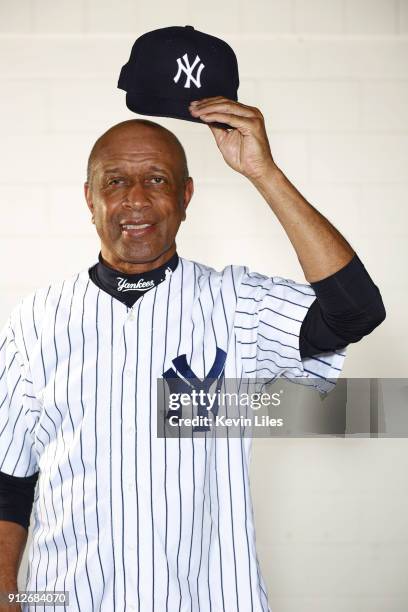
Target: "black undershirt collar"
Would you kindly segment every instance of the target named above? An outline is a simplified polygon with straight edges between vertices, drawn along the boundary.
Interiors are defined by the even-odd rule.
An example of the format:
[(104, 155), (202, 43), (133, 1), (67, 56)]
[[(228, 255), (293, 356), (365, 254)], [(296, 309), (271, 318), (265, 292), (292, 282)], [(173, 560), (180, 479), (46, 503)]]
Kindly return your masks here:
[(104, 261), (100, 252), (98, 258), (99, 262), (89, 269), (89, 275), (91, 280), (100, 288), (129, 307), (132, 307), (136, 301), (148, 291), (155, 287), (171, 275), (178, 265), (179, 259), (177, 252), (163, 265), (150, 271), (136, 274), (126, 274), (111, 267)]

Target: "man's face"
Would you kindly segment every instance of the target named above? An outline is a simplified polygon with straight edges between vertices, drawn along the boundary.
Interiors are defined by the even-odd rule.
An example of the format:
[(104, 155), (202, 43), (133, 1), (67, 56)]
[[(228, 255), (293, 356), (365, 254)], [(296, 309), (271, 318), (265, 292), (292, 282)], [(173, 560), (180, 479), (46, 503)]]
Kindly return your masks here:
[(181, 222), (185, 219), (185, 210), (193, 194), (192, 178), (184, 179), (182, 161), (177, 146), (166, 134), (157, 129), (141, 125), (133, 126), (114, 131), (106, 136), (98, 151), (92, 168), (90, 182), (84, 186), (88, 205), (94, 216), (95, 225), (101, 241), (101, 253), (104, 260), (111, 266), (129, 273), (145, 272), (164, 263), (176, 250), (175, 238)]

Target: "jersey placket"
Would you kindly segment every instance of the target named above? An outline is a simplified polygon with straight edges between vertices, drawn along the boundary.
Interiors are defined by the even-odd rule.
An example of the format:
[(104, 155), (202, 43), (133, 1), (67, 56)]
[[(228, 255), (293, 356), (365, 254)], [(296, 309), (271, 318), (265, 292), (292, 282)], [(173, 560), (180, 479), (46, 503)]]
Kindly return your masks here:
[(128, 610), (136, 610), (144, 602), (146, 583), (145, 569), (151, 565), (152, 559), (147, 560), (148, 553), (144, 553), (142, 565), (140, 538), (142, 537), (143, 525), (150, 524), (150, 490), (147, 469), (139, 465), (145, 456), (148, 443), (150, 411), (142, 411), (145, 403), (142, 399), (151, 391), (147, 388), (151, 381), (140, 372), (140, 365), (146, 366), (148, 337), (150, 337), (151, 326), (145, 319), (148, 314), (154, 299), (153, 290), (151, 294), (146, 293), (124, 312), (119, 303), (114, 304), (120, 310), (121, 322), (114, 344), (113, 352), (116, 360), (115, 370), (115, 412), (119, 416), (120, 426), (117, 437), (117, 444), (111, 451), (121, 455), (113, 459), (116, 464), (117, 481), (121, 483), (121, 494), (117, 496), (116, 511), (113, 519), (116, 523), (116, 533), (115, 537), (117, 566), (121, 573), (116, 584), (118, 600), (125, 599)]

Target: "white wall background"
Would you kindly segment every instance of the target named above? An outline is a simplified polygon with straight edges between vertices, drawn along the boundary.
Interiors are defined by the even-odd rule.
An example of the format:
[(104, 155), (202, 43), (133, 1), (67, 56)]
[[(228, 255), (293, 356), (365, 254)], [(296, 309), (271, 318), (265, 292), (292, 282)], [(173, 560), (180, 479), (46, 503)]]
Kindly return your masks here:
[[(148, 30), (164, 26), (189, 24), (227, 40), (237, 53), (241, 74), (240, 101), (260, 107), (265, 116), (274, 158), (299, 190), (340, 229), (355, 248), (381, 290), (388, 316), (379, 329), (349, 350), (344, 376), (406, 376), (408, 363), (408, 326), (406, 322), (408, 188), (408, 0), (210, 0), (194, 3), (183, 0), (147, 2), (129, 0), (0, 0), (0, 201), (1, 321), (5, 321), (11, 306), (32, 289), (89, 266), (96, 260), (98, 245), (82, 193), (86, 159), (93, 140), (111, 124), (132, 116), (124, 105), (124, 93), (116, 88), (118, 74), (136, 37)], [(273, 612), (404, 612), (408, 605), (408, 592), (405, 575), (408, 559), (408, 501), (406, 440), (258, 440), (254, 446), (253, 487), (261, 563), (268, 583)], [(246, 181), (226, 166), (207, 127), (186, 122), (158, 119), (177, 134), (185, 146), (197, 189), (178, 242), (179, 254), (220, 268), (229, 263), (243, 263), (260, 272), (304, 280), (298, 261), (285, 234), (262, 199)]]

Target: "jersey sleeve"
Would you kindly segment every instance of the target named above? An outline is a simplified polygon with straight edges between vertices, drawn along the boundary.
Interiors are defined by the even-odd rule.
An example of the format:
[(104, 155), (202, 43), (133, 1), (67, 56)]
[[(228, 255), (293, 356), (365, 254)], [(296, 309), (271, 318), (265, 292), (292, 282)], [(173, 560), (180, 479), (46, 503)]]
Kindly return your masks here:
[(33, 425), (31, 412), (32, 402), (37, 399), (33, 395), (31, 374), (26, 360), (17, 346), (10, 318), (0, 334), (0, 471), (11, 476), (22, 477), (28, 477), (38, 471), (38, 459), (31, 430)]
[(345, 348), (308, 357), (301, 358), (299, 343), (302, 323), (316, 296), (311, 286), (280, 277), (269, 277), (249, 272), (245, 269), (237, 295), (237, 309), (235, 321), (235, 333), (242, 361), (244, 375), (261, 379), (272, 380), (279, 377), (318, 389), (322, 393), (327, 393), (333, 388), (342, 369), (346, 352)]

